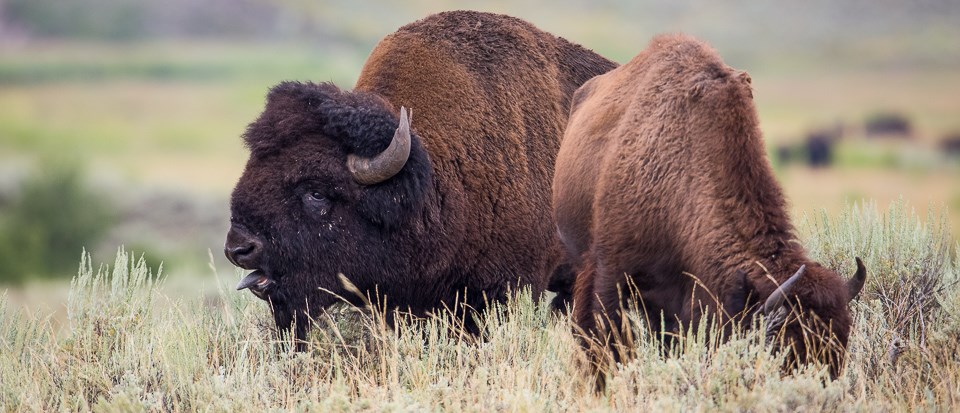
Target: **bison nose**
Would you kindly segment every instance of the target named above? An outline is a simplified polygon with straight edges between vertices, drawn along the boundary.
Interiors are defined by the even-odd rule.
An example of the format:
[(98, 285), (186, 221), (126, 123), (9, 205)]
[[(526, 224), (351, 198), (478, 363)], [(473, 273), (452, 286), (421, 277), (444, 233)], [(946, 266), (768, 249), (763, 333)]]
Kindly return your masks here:
[(224, 252), (230, 262), (239, 267), (247, 269), (258, 269), (260, 257), (263, 249), (263, 242), (243, 228), (235, 225), (230, 228), (227, 235)]

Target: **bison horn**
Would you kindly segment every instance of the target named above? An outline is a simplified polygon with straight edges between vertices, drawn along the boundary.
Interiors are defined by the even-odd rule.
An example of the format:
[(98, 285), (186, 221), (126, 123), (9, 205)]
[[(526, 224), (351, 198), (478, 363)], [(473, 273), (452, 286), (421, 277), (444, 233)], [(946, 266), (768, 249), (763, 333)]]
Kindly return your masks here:
[(866, 269), (861, 259), (858, 257), (856, 258), (857, 270), (853, 277), (849, 279), (847, 284), (849, 293), (849, 300), (852, 301), (861, 291), (864, 286), (866, 277)]
[(764, 305), (764, 314), (770, 315), (771, 314), (783, 305), (788, 295), (792, 293), (795, 283), (801, 278), (805, 271), (806, 266), (802, 265), (797, 272), (781, 285), (769, 296)]
[(360, 157), (352, 154), (348, 156), (347, 165), (355, 180), (359, 183), (365, 185), (373, 185), (384, 181), (394, 176), (403, 168), (409, 156), (411, 144), (410, 121), (405, 108), (401, 106), (400, 117), (400, 123), (389, 146), (381, 153), (369, 158)]

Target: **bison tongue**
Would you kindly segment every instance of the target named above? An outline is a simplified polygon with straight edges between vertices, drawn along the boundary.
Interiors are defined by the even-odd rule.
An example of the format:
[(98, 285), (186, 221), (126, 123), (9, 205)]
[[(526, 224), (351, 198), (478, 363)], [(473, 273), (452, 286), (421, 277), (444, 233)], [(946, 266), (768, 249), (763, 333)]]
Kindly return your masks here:
[(240, 281), (236, 288), (237, 290), (241, 290), (249, 288), (254, 289), (262, 289), (266, 286), (272, 283), (263, 272), (259, 271), (254, 271), (248, 275)]

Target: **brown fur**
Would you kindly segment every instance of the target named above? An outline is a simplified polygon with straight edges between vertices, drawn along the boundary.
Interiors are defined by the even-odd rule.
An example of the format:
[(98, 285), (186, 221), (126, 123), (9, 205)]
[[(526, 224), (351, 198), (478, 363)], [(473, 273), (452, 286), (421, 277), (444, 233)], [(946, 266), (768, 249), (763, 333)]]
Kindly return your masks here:
[[(603, 339), (610, 325), (596, 325), (595, 316), (608, 317), (615, 333), (621, 321), (619, 293), (628, 293), (628, 280), (636, 289), (653, 328), (676, 332), (723, 306), (720, 322), (745, 308), (744, 295), (762, 303), (776, 288), (766, 272), (781, 284), (804, 263), (808, 272), (797, 288), (793, 303), (799, 303), (809, 328), (817, 318), (828, 323), (841, 348), (831, 347), (823, 356), (835, 375), (840, 369), (851, 322), (846, 285), (840, 275), (809, 260), (797, 241), (787, 214), (784, 196), (767, 161), (752, 97), (749, 75), (726, 66), (713, 49), (687, 36), (662, 34), (630, 62), (583, 85), (574, 96), (571, 114), (558, 157), (553, 185), (555, 214), (564, 244), (579, 270), (574, 289), (575, 319), (580, 328)], [(807, 360), (800, 323), (791, 322), (786, 333), (803, 361)], [(813, 342), (820, 352), (828, 333)], [(617, 332), (611, 339), (624, 339)]]
[[(441, 307), (482, 309), (488, 300), (502, 300), (509, 287), (529, 286), (536, 296), (543, 291), (561, 256), (550, 206), (550, 182), (571, 95), (585, 81), (616, 66), (592, 52), (513, 17), (476, 12), (439, 13), (403, 27), (383, 39), (371, 53), (353, 91), (343, 91), (330, 84), (283, 83), (271, 92), (265, 111), (245, 135), (252, 156), (233, 196), (233, 238), (228, 237), (228, 257), (246, 268), (262, 270), (271, 281), (268, 291), (254, 291), (272, 302), (277, 325), (286, 330), (294, 320), (300, 325), (336, 300), (335, 295), (354, 297), (341, 286), (336, 274), (343, 273), (362, 291), (386, 296), (390, 305), (422, 314)], [(375, 185), (362, 185), (351, 179), (344, 161), (349, 154), (372, 156), (390, 144), (401, 105), (412, 110), (411, 158), (396, 176)], [(252, 238), (262, 240), (254, 255)]]

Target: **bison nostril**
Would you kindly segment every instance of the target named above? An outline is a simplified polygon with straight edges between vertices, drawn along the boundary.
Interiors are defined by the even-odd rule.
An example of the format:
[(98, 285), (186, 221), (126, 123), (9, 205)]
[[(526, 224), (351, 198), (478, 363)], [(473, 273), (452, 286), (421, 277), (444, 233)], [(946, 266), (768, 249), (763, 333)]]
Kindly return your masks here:
[(241, 246), (230, 249), (230, 254), (236, 256), (246, 255), (253, 251), (255, 247), (252, 243), (247, 245)]
[(241, 261), (247, 261), (246, 259), (255, 248), (252, 244), (242, 246), (238, 247), (225, 247), (225, 254), (230, 261), (234, 264), (242, 267)]
[(229, 246), (225, 247), (225, 253), (228, 259), (234, 264), (240, 267), (251, 269), (257, 267), (257, 261), (259, 257), (261, 248), (259, 247), (259, 243), (251, 242), (251, 243), (235, 246)]
[(228, 233), (224, 249), (224, 253), (230, 262), (239, 267), (250, 269), (256, 268), (259, 264), (259, 259), (262, 248), (262, 244), (258, 239), (242, 229), (236, 227), (232, 227)]

